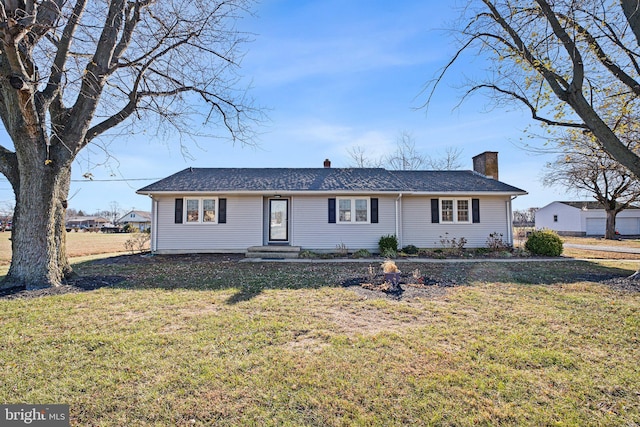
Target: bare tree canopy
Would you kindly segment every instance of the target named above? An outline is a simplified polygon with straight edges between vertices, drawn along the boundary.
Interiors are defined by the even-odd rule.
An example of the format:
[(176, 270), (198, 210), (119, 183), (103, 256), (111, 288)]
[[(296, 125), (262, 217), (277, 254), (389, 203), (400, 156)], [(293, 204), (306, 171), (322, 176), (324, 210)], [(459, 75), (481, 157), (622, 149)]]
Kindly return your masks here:
[(514, 1), (472, 0), (462, 13), (462, 25), (458, 28), (460, 47), (451, 60), (433, 81), (427, 106), (434, 91), (452, 65), (467, 53), (478, 54), (489, 59), (490, 66), (486, 76), (468, 83), (467, 96), (477, 91), (489, 91), (497, 105), (515, 101), (530, 111), (532, 118), (547, 126), (556, 126), (578, 129), (593, 134), (600, 147), (640, 178), (640, 156), (621, 141), (620, 132), (607, 116), (612, 101), (630, 111), (639, 111), (640, 82), (639, 41), (640, 40), (639, 1), (625, 0), (618, 4), (604, 0), (518, 0)]
[(13, 255), (6, 285), (24, 284), (31, 287), (55, 285), (72, 272), (66, 256), (64, 221), (71, 165), (77, 154), (93, 140), (115, 126), (146, 127), (154, 117), (180, 132), (192, 132), (194, 125), (205, 123), (225, 129), (232, 139), (243, 142), (251, 140), (251, 123), (258, 115), (243, 91), (237, 91), (240, 47), (247, 38), (235, 28), (235, 20), (249, 10), (250, 0), (166, 0), (120, 0), (98, 1), (76, 0), (1, 0), (0, 5), (0, 35), (2, 42), (0, 57), (0, 117), (14, 147), (0, 146), (0, 172), (6, 176), (13, 188), (16, 200), (12, 245)]
[[(564, 133), (564, 138), (555, 140), (556, 146), (564, 153), (557, 156), (556, 160), (547, 164), (547, 171), (544, 176), (544, 185), (549, 186), (562, 186), (570, 191), (590, 193), (606, 212), (606, 217), (605, 239), (616, 239), (616, 215), (636, 202), (640, 200), (640, 181), (625, 167), (613, 159), (609, 154), (602, 150), (591, 134), (586, 134), (580, 131), (570, 130)], [(624, 139), (628, 147), (634, 151), (638, 149), (638, 127), (635, 120), (629, 119), (628, 128), (633, 130), (626, 133)]]
[(443, 157), (428, 156), (422, 153), (416, 148), (416, 142), (412, 134), (407, 131), (401, 131), (396, 141), (394, 151), (388, 154), (377, 157), (372, 156), (365, 147), (359, 146), (350, 147), (347, 152), (352, 161), (351, 166), (361, 168), (372, 167), (376, 168), (383, 167), (387, 167), (392, 170), (417, 170), (421, 169), (442, 170), (453, 170), (460, 169), (462, 166), (459, 159), (462, 153), (461, 149), (453, 147), (447, 147)]

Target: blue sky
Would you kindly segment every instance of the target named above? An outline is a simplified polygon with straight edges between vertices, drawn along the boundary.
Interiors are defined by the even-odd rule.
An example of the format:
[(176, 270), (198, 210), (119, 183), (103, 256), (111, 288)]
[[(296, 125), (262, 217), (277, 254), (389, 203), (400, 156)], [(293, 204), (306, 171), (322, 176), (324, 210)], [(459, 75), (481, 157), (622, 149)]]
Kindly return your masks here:
[[(330, 158), (334, 167), (346, 167), (352, 163), (348, 153), (350, 147), (361, 146), (374, 156), (380, 156), (392, 150), (401, 131), (412, 133), (418, 151), (438, 158), (449, 146), (463, 150), (461, 159), (465, 169), (472, 169), (472, 156), (487, 151), (499, 151), (500, 180), (530, 192), (514, 201), (514, 208), (542, 207), (554, 200), (575, 198), (562, 189), (544, 189), (540, 183), (541, 170), (549, 157), (533, 156), (517, 146), (530, 119), (519, 109), (486, 111), (487, 99), (480, 95), (474, 96), (457, 108), (465, 76), (472, 75), (484, 66), (481, 58), (467, 57), (451, 70), (436, 92), (428, 111), (418, 108), (427, 100), (422, 88), (455, 53), (454, 41), (447, 30), (458, 15), (450, 2), (415, 0), (315, 0), (263, 0), (255, 9), (256, 16), (243, 18), (238, 29), (253, 33), (254, 41), (247, 45), (241, 73), (252, 86), (251, 94), (258, 105), (265, 107), (268, 119), (260, 129), (256, 148), (213, 139), (185, 140), (192, 158), (181, 155), (179, 136), (151, 137), (140, 136), (109, 141), (109, 148), (112, 158), (106, 166), (88, 167), (104, 158), (100, 150), (85, 150), (74, 165), (69, 206), (87, 212), (108, 209), (110, 202), (117, 201), (122, 209), (151, 210), (149, 197), (134, 194), (136, 189), (187, 167), (321, 167), (324, 159)], [(12, 202), (13, 195), (5, 179), (0, 181), (0, 203)], [(94, 179), (90, 182), (81, 176), (90, 171)]]

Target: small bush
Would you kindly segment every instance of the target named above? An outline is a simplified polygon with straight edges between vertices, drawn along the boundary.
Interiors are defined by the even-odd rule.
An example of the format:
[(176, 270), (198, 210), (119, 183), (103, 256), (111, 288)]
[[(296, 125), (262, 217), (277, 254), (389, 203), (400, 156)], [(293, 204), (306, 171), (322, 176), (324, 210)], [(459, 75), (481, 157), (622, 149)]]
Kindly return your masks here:
[(352, 257), (355, 258), (370, 258), (371, 256), (371, 252), (366, 249), (360, 249), (353, 253)]
[(384, 273), (399, 273), (400, 271), (394, 262), (390, 260), (386, 260), (381, 264), (381, 268), (382, 268)]
[(396, 235), (385, 235), (387, 236), (382, 236), (379, 240), (378, 244), (380, 253), (383, 254), (387, 250), (391, 250), (395, 253), (398, 249), (398, 241)]
[(562, 241), (558, 235), (554, 232), (549, 230), (537, 230), (530, 234), (525, 244), (525, 248), (532, 253), (537, 255), (552, 256), (560, 256), (563, 250), (563, 246)]
[(136, 251), (141, 253), (148, 249), (148, 245), (150, 241), (150, 233), (131, 232), (131, 236), (128, 240), (124, 242), (125, 249), (135, 255)]
[(339, 256), (343, 256), (343, 257), (348, 255), (348, 248), (342, 241), (340, 244), (336, 245), (336, 251)]
[(403, 248), (402, 247), (402, 252), (403, 252), (408, 255), (414, 255), (418, 254), (419, 250), (416, 246), (412, 245), (408, 245)]
[(397, 256), (397, 251), (393, 249), (389, 248), (385, 248), (381, 253), (381, 257), (382, 256), (386, 258), (396, 258)]
[(510, 248), (508, 244), (504, 242), (502, 233), (495, 232), (491, 233), (487, 239), (487, 248), (491, 251), (495, 252), (499, 252), (504, 251)]
[(299, 253), (298, 258), (310, 259), (317, 258), (318, 258), (318, 254), (317, 254), (314, 252), (308, 250), (304, 250)]
[(440, 236), (440, 243), (444, 251), (448, 254), (457, 256), (462, 255), (464, 251), (464, 247), (467, 243), (467, 239), (463, 237), (457, 238), (450, 238), (447, 231), (444, 236)]

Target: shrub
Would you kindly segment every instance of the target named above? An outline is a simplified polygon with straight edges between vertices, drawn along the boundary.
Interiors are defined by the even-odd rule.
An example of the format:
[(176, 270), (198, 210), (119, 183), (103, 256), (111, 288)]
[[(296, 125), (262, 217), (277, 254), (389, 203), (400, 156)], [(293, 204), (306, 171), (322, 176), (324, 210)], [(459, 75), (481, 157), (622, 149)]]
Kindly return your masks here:
[(556, 233), (550, 230), (537, 230), (530, 234), (525, 244), (525, 248), (529, 251), (534, 254), (548, 256), (557, 256), (561, 255), (563, 248), (562, 240), (560, 238)]
[(414, 255), (418, 254), (419, 250), (416, 246), (413, 245), (409, 245), (402, 248), (402, 252), (403, 252), (408, 255)]
[(510, 248), (508, 244), (504, 242), (502, 233), (495, 232), (491, 233), (487, 239), (487, 248), (493, 252), (497, 252), (504, 251)]
[(394, 262), (390, 260), (386, 260), (381, 264), (381, 268), (382, 268), (384, 273), (399, 273), (400, 271)]
[(304, 250), (299, 253), (298, 258), (310, 259), (314, 258), (318, 258), (318, 254), (309, 250)]
[(342, 241), (340, 244), (336, 245), (336, 251), (339, 256), (343, 256), (343, 257), (348, 255), (348, 248)]
[(360, 249), (353, 253), (352, 257), (355, 258), (370, 258), (371, 256), (371, 252), (366, 249)]
[(397, 256), (397, 251), (393, 249), (389, 248), (385, 248), (381, 253), (381, 257), (382, 256), (386, 258), (396, 258)]
[(461, 237), (458, 239), (454, 237), (450, 238), (447, 231), (444, 236), (440, 236), (440, 243), (447, 254), (454, 255), (462, 255), (464, 251), (464, 247), (467, 242), (467, 238)]
[(384, 255), (385, 251), (392, 250), (394, 253), (397, 252), (398, 246), (398, 241), (396, 235), (385, 235), (387, 236), (382, 236), (379, 240), (378, 244), (380, 253)]
[(148, 245), (150, 241), (150, 234), (148, 233), (133, 232), (128, 240), (124, 242), (125, 249), (135, 255), (136, 251), (141, 253), (148, 249)]

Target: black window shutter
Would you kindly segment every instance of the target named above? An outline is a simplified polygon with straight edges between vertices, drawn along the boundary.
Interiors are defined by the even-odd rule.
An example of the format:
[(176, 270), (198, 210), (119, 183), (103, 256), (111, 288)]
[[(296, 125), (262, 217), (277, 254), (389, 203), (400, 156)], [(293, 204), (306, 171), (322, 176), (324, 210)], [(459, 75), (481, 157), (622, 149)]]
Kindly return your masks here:
[(329, 198), (328, 201), (328, 222), (331, 223), (336, 223), (336, 199), (334, 198)]
[(175, 224), (179, 224), (183, 223), (183, 199), (181, 198), (176, 198), (175, 201)]
[(480, 214), (479, 203), (479, 199), (472, 199), (472, 222), (475, 223), (480, 223)]
[(439, 199), (431, 199), (431, 222), (434, 223), (439, 223)]
[(370, 200), (371, 214), (371, 223), (378, 223), (378, 198), (371, 198)]
[(227, 203), (227, 199), (225, 198), (221, 198), (217, 200), (219, 205), (218, 208), (219, 212), (218, 213), (218, 223), (222, 224), (226, 223)]

